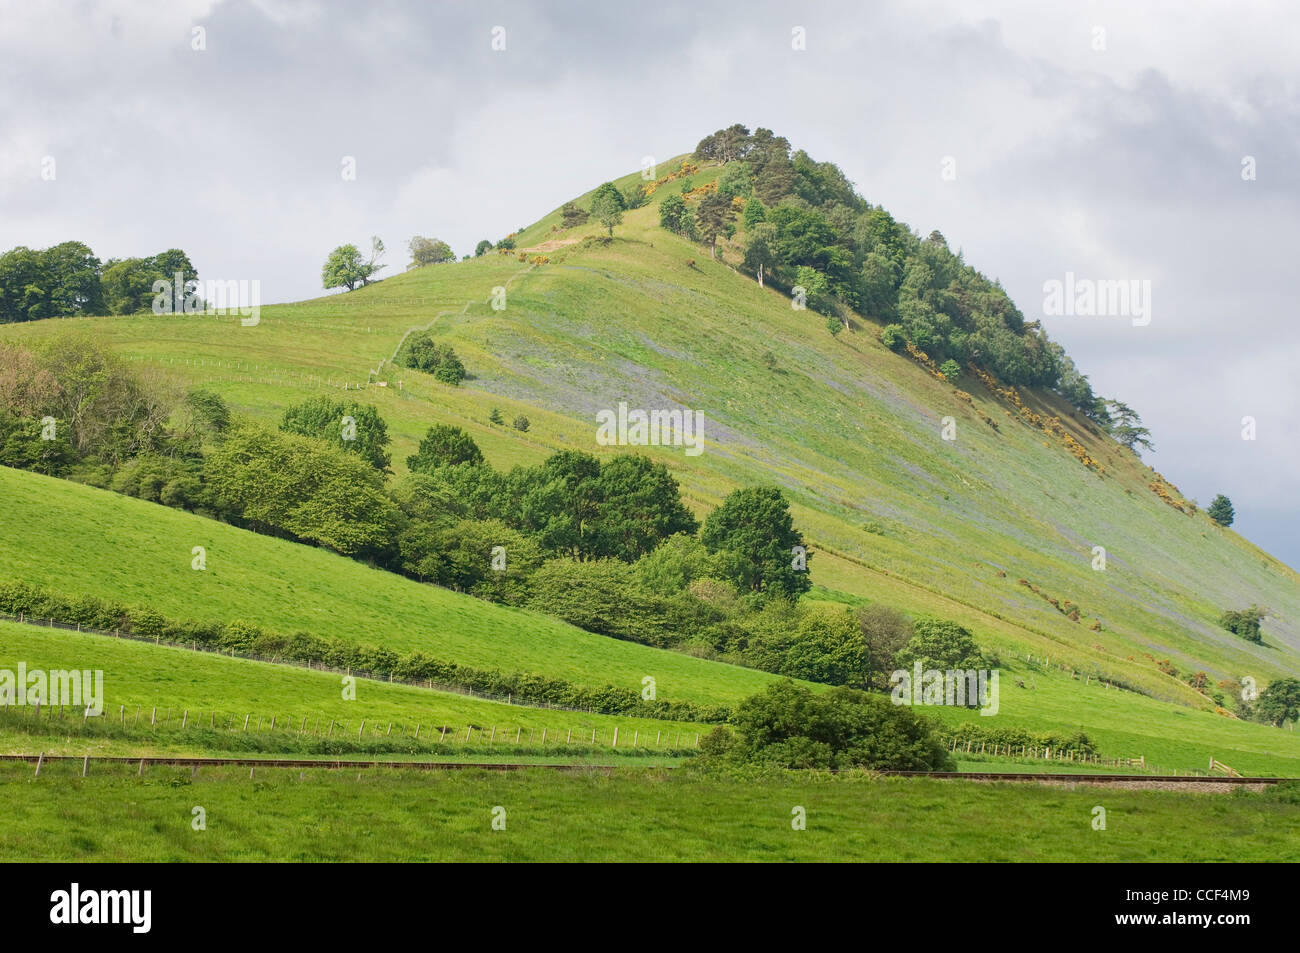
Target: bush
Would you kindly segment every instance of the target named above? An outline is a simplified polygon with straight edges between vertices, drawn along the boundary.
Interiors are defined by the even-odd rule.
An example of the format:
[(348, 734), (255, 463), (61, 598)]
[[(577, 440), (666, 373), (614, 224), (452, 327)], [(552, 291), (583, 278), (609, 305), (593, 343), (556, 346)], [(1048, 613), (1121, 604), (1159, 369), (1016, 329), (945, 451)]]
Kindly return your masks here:
[(948, 359), (941, 364), (939, 369), (947, 381), (955, 383), (961, 375), (961, 369), (959, 364), (953, 359)]
[(512, 425), (517, 431), (525, 432), (529, 430), (530, 426), (530, 421), (525, 415), (519, 415), (514, 418)]
[(901, 325), (893, 324), (888, 324), (882, 330), (880, 336), (881, 342), (888, 348), (895, 351), (899, 350), (907, 343), (906, 335)]
[(1219, 620), (1219, 624), (1229, 631), (1253, 643), (1262, 644), (1262, 636), (1260, 626), (1264, 613), (1257, 606), (1253, 605), (1246, 609), (1225, 611)]
[(413, 336), (404, 347), (397, 361), (403, 366), (429, 373), (441, 382), (454, 386), (458, 385), (467, 375), (465, 367), (450, 347), (437, 344), (428, 332), (422, 332)]
[[(791, 768), (867, 769), (882, 770), (951, 770), (952, 763), (929, 724), (906, 706), (893, 705), (887, 698), (841, 687), (818, 695), (785, 679), (741, 703), (732, 719), (741, 737), (729, 750), (729, 757), (737, 761), (762, 763)], [(713, 738), (710, 746), (721, 747), (723, 738)]]

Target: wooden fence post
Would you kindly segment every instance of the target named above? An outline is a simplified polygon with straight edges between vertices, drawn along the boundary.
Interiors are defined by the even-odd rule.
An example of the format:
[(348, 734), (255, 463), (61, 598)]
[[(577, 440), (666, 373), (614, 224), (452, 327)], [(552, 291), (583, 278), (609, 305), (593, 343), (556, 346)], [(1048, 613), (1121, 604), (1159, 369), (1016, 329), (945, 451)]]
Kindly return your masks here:
[(35, 771), (35, 777), (39, 777), (43, 761), (44, 752), (42, 751), (38, 757), (38, 760)]
[(612, 747), (617, 747), (618, 733), (618, 726), (615, 726), (613, 732)]
[(88, 770), (89, 754), (86, 754), (83, 759), (83, 769), (82, 776), (86, 778)]

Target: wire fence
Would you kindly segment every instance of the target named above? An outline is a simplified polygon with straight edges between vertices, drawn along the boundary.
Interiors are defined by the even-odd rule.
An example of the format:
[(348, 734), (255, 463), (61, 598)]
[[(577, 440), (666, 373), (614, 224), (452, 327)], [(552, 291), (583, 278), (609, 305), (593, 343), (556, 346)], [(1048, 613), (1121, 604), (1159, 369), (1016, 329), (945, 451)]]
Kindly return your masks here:
[(165, 639), (158, 635), (150, 636), (119, 630), (108, 630), (59, 621), (52, 618), (42, 619), (21, 613), (17, 614), (0, 613), (0, 619), (45, 628), (51, 628), (147, 643), (226, 657), (295, 667), (393, 684), (397, 684), (534, 708), (596, 714), (606, 714), (590, 708), (567, 706), (536, 699), (522, 699), (517, 703), (513, 701), (513, 692), (505, 694), (486, 692), (447, 682), (430, 679), (411, 679), (377, 674), (362, 670), (330, 666), (323, 662), (296, 659), (280, 654), (267, 654), (222, 647), (194, 641), (178, 641)]

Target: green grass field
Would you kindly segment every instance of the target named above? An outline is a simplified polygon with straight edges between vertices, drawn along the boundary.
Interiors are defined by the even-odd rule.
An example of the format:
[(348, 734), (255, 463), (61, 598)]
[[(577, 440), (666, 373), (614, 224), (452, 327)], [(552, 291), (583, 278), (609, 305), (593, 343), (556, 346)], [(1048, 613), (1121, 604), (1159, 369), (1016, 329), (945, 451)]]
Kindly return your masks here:
[[(78, 763), (48, 765), (36, 779), (30, 765), (0, 764), (0, 795), (7, 807), (0, 858), (105, 861), (881, 861), (1294, 861), (1300, 859), (1300, 805), (1257, 796), (1202, 795), (1093, 788), (785, 775), (762, 782), (623, 768), (613, 773), (556, 774), (540, 769), (504, 774), (477, 771), (425, 772), (384, 769), (362, 773), (263, 769), (252, 780), (239, 769), (151, 769), (140, 779), (131, 768), (102, 768), (83, 780)], [(1106, 830), (1092, 829), (1094, 807), (1106, 810)], [(805, 810), (806, 830), (791, 828), (797, 807)], [(206, 830), (192, 829), (196, 806), (205, 812)], [(505, 828), (493, 830), (493, 817), (504, 817)]]
[[(710, 726), (512, 705), (462, 695), (363, 679), (356, 680), (356, 700), (343, 700), (340, 675), (291, 666), (252, 661), (108, 637), (0, 622), (0, 669), (14, 671), (21, 660), (29, 670), (96, 669), (104, 671), (104, 723), (129, 727), (126, 738), (99, 737), (92, 729), (85, 739), (67, 736), (82, 722), (80, 712), (68, 718), (66, 731), (23, 732), (4, 750), (23, 752), (40, 750), (94, 754), (199, 753), (204, 747), (189, 738), (210, 725), (241, 724), (247, 714), (251, 724), (268, 730), (274, 716), (281, 732), (308, 729), (324, 734), (330, 721), (338, 723), (336, 738), (356, 739), (363, 720), (369, 727), (367, 739), (383, 738), (390, 723), (399, 736), (409, 736), (422, 724), (424, 738), (445, 725), (452, 739), (463, 738), (466, 728), (473, 727), (471, 752), (482, 750), (492, 736), (500, 748), (513, 741), (521, 729), (524, 743), (540, 749), (543, 729), (552, 747), (571, 737), (584, 741), (595, 735), (600, 753), (610, 746), (616, 726), (623, 746), (665, 744), (675, 736), (690, 742)], [(154, 710), (159, 721), (166, 720), (166, 731), (150, 730)], [(32, 720), (32, 708), (12, 712), (11, 718)], [(189, 736), (178, 728), (189, 711)], [(0, 716), (0, 730), (15, 725)], [(273, 736), (264, 750), (277, 751)], [(43, 718), (50, 725), (48, 705)]]
[[(658, 699), (732, 704), (774, 681), (769, 674), (595, 635), (539, 614), (493, 604), (417, 582), (315, 548), (266, 537), (180, 511), (63, 481), (0, 467), (0, 494), (12, 512), (39, 513), (40, 533), (18, 519), (0, 521), (0, 575), (59, 590), (152, 607), (170, 618), (244, 620), (284, 633), (300, 630), (403, 651), (420, 650), (432, 656), (482, 668), (526, 671), (563, 678), (581, 685), (611, 685), (641, 691), (643, 676), (655, 677)], [(206, 547), (206, 571), (191, 569), (191, 548)]]

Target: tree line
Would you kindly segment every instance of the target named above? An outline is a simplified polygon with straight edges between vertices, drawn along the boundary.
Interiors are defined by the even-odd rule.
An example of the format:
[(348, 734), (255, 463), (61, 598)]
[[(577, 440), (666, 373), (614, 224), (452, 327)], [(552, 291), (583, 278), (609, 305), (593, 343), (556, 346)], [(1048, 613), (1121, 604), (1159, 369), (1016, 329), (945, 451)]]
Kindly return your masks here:
[(196, 282), (199, 276), (184, 250), (173, 248), (148, 257), (99, 259), (88, 245), (77, 241), (68, 241), (40, 250), (19, 246), (0, 254), (0, 323), (6, 323), (82, 315), (133, 314), (151, 310), (156, 295), (155, 282), (165, 281), (171, 289), (179, 272), (183, 284)]

